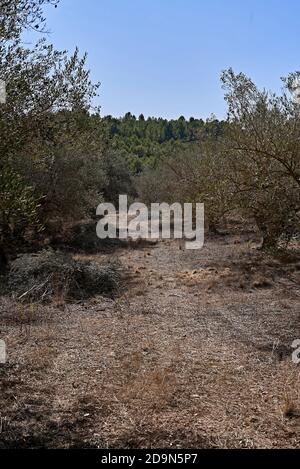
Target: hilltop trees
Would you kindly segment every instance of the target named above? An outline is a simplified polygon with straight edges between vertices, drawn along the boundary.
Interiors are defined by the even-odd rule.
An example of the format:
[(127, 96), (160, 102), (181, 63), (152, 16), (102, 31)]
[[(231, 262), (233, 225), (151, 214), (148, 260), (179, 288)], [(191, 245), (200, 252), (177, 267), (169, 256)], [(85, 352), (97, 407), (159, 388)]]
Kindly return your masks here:
[(137, 118), (130, 113), (126, 113), (124, 117), (119, 119), (108, 115), (104, 119), (108, 128), (111, 137), (119, 136), (125, 138), (131, 138), (150, 139), (154, 142), (159, 143), (163, 143), (170, 141), (192, 142), (202, 138), (211, 136), (216, 137), (222, 135), (223, 131), (224, 123), (215, 119), (210, 119), (205, 122), (201, 119), (190, 118), (188, 121), (182, 115), (177, 119), (173, 119), (169, 120), (161, 118), (150, 117), (146, 119), (142, 114)]
[(224, 122), (214, 119), (205, 121), (192, 118), (187, 120), (182, 116), (177, 119), (168, 120), (166, 119), (150, 117), (146, 119), (141, 115), (137, 118), (128, 112), (123, 118), (119, 119), (108, 116), (103, 119), (103, 123), (111, 140), (113, 147), (124, 153), (127, 156), (132, 172), (138, 174), (142, 172), (145, 167), (154, 166), (167, 154), (172, 153), (172, 148), (182, 144), (183, 149), (190, 144), (199, 141), (203, 142), (211, 139), (215, 140), (224, 133)]

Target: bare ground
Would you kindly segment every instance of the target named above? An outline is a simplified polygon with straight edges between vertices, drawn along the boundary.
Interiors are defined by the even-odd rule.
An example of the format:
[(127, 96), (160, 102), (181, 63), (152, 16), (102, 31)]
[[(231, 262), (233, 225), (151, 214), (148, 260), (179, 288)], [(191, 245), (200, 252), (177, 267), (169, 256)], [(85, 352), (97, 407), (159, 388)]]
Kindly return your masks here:
[[(300, 447), (300, 404), (299, 367), (292, 362), (291, 342), (300, 336), (300, 264), (283, 259), (275, 260), (252, 248), (246, 237), (226, 236), (208, 239), (202, 251), (182, 250), (176, 241), (161, 242), (132, 249), (121, 249), (118, 255), (129, 275), (128, 290), (115, 300), (98, 297), (89, 301), (67, 304), (59, 299), (51, 306), (20, 305), (2, 297), (0, 307), (0, 338), (6, 341), (9, 361), (0, 367), (0, 447), (60, 448), (65, 447), (153, 448), (157, 447), (244, 448)], [(101, 263), (106, 254), (91, 256)]]

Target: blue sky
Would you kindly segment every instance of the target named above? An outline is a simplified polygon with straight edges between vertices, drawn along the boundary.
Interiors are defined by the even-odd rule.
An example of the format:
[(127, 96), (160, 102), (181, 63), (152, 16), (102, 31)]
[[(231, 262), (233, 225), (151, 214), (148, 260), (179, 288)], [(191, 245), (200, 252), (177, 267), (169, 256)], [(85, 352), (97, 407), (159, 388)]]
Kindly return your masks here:
[[(242, 71), (252, 77), (259, 86), (278, 91), (281, 87), (280, 77), (300, 68), (300, 0), (76, 0), (62, 0), (57, 9), (47, 8), (46, 14), (48, 27), (51, 31), (49, 39), (58, 48), (72, 51), (76, 45), (83, 52), (88, 51), (88, 63), (94, 80), (102, 82), (98, 102), (102, 108), (102, 115), (111, 114), (119, 117), (128, 111), (137, 114), (175, 118), (181, 115), (208, 118), (212, 113), (221, 119), (225, 114), (225, 106), (219, 79), (220, 71), (231, 66), (236, 71)], [(26, 42), (33, 39), (33, 35), (26, 35)]]

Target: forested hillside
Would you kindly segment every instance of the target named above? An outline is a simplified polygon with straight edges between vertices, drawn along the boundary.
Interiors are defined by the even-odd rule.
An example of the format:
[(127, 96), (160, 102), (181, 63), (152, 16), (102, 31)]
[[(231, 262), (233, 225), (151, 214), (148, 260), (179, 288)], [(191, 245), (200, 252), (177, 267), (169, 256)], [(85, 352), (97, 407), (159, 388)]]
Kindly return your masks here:
[(155, 165), (163, 155), (172, 151), (172, 144), (187, 144), (195, 142), (203, 142), (209, 139), (216, 140), (224, 134), (225, 127), (225, 123), (214, 118), (206, 120), (191, 118), (187, 120), (182, 116), (177, 119), (168, 120), (161, 118), (145, 118), (142, 113), (138, 118), (129, 112), (125, 116), (118, 119), (111, 116), (106, 116), (102, 120), (105, 125), (112, 146), (125, 154), (129, 160), (131, 169), (135, 173), (139, 173), (146, 165)]

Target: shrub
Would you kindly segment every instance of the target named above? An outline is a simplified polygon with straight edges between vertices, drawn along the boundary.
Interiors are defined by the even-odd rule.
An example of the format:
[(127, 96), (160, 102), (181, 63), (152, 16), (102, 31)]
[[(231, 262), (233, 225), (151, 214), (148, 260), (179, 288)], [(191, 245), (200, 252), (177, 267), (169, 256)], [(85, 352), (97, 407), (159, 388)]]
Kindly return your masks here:
[(33, 254), (27, 254), (21, 255), (12, 263), (8, 278), (7, 285), (8, 291), (20, 300), (33, 301), (50, 301), (54, 296), (61, 295), (66, 299), (79, 298), (84, 298), (99, 294), (112, 294), (118, 290), (120, 283), (120, 275), (116, 265), (111, 265), (101, 266), (97, 263), (83, 260), (76, 261), (68, 254), (50, 249)]
[(67, 240), (66, 245), (71, 248), (77, 251), (81, 252), (90, 253), (94, 253), (104, 251), (109, 251), (117, 248), (126, 246), (126, 241), (124, 240), (108, 238), (104, 239), (99, 238), (96, 233), (96, 222), (92, 222), (75, 224), (70, 231), (69, 240)]

